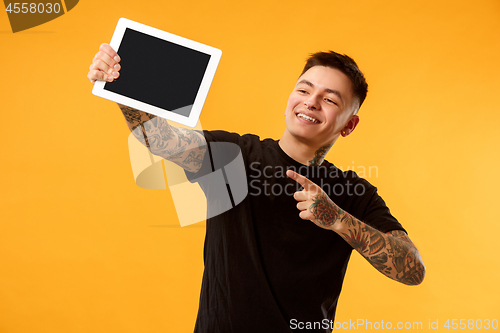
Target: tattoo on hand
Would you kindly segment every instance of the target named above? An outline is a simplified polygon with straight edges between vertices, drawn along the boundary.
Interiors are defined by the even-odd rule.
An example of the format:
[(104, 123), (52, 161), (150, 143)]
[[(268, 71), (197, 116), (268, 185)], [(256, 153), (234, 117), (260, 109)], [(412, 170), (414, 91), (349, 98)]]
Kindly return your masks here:
[(331, 200), (324, 192), (320, 194), (315, 196), (312, 204), (310, 205), (309, 210), (312, 213), (314, 217), (321, 225), (326, 227), (334, 224), (343, 212), (336, 204), (334, 204)]

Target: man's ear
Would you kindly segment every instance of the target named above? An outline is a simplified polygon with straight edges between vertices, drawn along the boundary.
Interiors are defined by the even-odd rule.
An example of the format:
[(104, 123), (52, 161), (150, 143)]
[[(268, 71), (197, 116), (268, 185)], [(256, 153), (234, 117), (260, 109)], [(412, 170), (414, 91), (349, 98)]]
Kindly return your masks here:
[(351, 132), (352, 133), (360, 121), (359, 116), (355, 115), (353, 115), (347, 123), (341, 132), (341, 135), (344, 137), (348, 136)]

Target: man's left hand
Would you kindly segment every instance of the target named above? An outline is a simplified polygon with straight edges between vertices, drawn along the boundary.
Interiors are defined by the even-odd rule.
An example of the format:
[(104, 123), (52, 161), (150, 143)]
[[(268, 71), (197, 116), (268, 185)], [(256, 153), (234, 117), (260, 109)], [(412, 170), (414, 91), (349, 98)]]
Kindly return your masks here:
[(340, 217), (344, 213), (328, 196), (322, 189), (322, 188), (307, 178), (289, 169), (286, 174), (289, 177), (298, 182), (303, 188), (303, 190), (295, 192), (294, 197), (297, 201), (297, 207), (300, 211), (299, 215), (302, 219), (311, 221), (320, 227), (331, 230), (333, 225)]

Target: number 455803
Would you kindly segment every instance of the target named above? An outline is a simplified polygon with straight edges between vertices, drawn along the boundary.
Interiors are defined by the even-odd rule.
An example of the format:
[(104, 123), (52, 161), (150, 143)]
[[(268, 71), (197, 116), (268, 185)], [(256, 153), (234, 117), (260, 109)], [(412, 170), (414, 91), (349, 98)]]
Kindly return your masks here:
[(483, 320), (479, 319), (476, 320), (472, 319), (448, 319), (444, 325), (445, 328), (452, 329), (498, 329), (498, 319), (491, 319), (493, 320), (487, 319)]
[(46, 14), (55, 13), (59, 13), (61, 10), (61, 5), (58, 3), (51, 4), (53, 3), (9, 3), (6, 9), (7, 13), (13, 13), (17, 14), (20, 13), (24, 14), (31, 13), (31, 14), (38, 13), (48, 13)]

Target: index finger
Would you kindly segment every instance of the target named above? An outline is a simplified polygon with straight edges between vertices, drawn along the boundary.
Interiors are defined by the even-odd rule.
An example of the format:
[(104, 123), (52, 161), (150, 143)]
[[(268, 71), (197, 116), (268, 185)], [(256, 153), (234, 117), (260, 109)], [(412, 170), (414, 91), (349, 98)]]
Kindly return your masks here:
[(307, 178), (303, 176), (292, 170), (287, 170), (286, 175), (291, 178), (297, 182), (301, 185), (302, 185), (305, 190), (309, 190), (313, 187), (314, 189), (317, 185), (311, 181)]
[(114, 60), (117, 62), (121, 62), (119, 61), (121, 60), (117, 53), (109, 44), (105, 43), (104, 43), (100, 45), (99, 50), (106, 53), (107, 54)]

